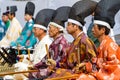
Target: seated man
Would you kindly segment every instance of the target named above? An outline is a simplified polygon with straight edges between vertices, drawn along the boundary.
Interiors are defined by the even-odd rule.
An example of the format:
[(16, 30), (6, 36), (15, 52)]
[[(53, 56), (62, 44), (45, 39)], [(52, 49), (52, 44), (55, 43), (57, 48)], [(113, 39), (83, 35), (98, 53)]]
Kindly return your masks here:
[[(11, 56), (10, 58), (10, 56), (18, 54), (18, 55), (23, 54), (27, 54), (28, 53), (27, 50), (28, 47), (30, 51), (30, 48), (34, 48), (33, 47), (37, 41), (37, 39), (35, 37), (33, 32), (32, 31), (34, 23), (33, 18), (33, 17), (35, 6), (32, 2), (28, 2), (26, 5), (25, 12), (25, 19), (27, 22), (21, 33), (19, 39), (18, 37), (16, 41), (12, 41), (10, 44), (10, 48), (6, 49), (3, 50), (6, 55), (7, 53), (7, 58), (11, 59), (11, 61), (15, 62), (16, 61), (16, 57), (15, 56), (13, 60)], [(10, 63), (9, 61), (8, 63)], [(31, 51), (32, 53), (32, 50)]]
[[(87, 37), (83, 31), (84, 22), (84, 18), (89, 15), (92, 14), (97, 4), (96, 2), (88, 0), (82, 0), (77, 2), (73, 5), (70, 13), (69, 16), (67, 28), (67, 32), (73, 36), (74, 40), (71, 45), (69, 49), (68, 50), (68, 56), (67, 61), (68, 69), (70, 69), (75, 73), (89, 73), (95, 70), (96, 70), (96, 69), (92, 61), (92, 57), (93, 58), (97, 56), (97, 51), (96, 47), (92, 41)], [(83, 6), (81, 5), (89, 5), (85, 7), (83, 8), (85, 9), (82, 8)], [(89, 9), (90, 11), (87, 10)]]
[[(10, 47), (10, 44), (11, 42), (16, 40), (20, 35), (22, 28), (20, 24), (16, 18), (15, 15), (16, 10), (17, 12), (17, 7), (15, 6), (9, 6), (8, 9), (9, 9), (8, 13), (9, 11), (8, 16), (11, 22), (9, 27), (5, 35), (0, 42), (0, 47), (2, 47), (6, 48)], [(4, 52), (1, 52), (1, 54), (5, 55), (3, 54), (7, 52), (8, 51)], [(11, 59), (11, 58), (10, 57), (10, 59)]]
[[(115, 0), (115, 3), (112, 3), (112, 0), (106, 1), (107, 0), (104, 0), (100, 1), (96, 9), (95, 13), (94, 22), (94, 26), (92, 30), (93, 34), (97, 39), (98, 37), (99, 43), (100, 41), (100, 46), (98, 48), (98, 52), (99, 52), (96, 62), (97, 66), (99, 69), (99, 71), (95, 73), (96, 78), (102, 80), (108, 79), (108, 80), (112, 79), (113, 80), (119, 80), (120, 78), (118, 75), (120, 72), (119, 63), (120, 57), (119, 52), (120, 54), (120, 49), (118, 45), (114, 42), (110, 36), (108, 36), (112, 27), (113, 27), (114, 23), (114, 17), (117, 12), (120, 8), (120, 2), (119, 0)], [(101, 8), (104, 10), (98, 11)], [(106, 3), (108, 4), (103, 6), (103, 4), (104, 4)], [(104, 11), (105, 15), (102, 14)], [(113, 10), (115, 11), (113, 13), (112, 9)], [(107, 9), (106, 7), (107, 5)], [(111, 11), (109, 11), (110, 9)]]
[[(47, 52), (46, 48), (46, 44), (49, 49), (49, 45), (53, 42), (52, 41), (48, 35), (47, 34), (47, 26), (52, 17), (54, 13), (54, 10), (50, 9), (42, 9), (44, 10), (40, 10), (36, 16), (35, 21), (34, 27), (33, 28), (33, 32), (35, 36), (38, 40), (38, 41), (35, 46), (33, 53), (33, 54), (30, 55), (30, 57), (27, 55), (22, 55), (18, 57), (21, 57), (19, 58), (24, 57), (23, 61), (21, 62), (16, 63), (15, 66), (20, 68), (22, 67), (18, 64), (21, 64), (26, 65), (20, 70), (25, 70), (29, 68), (27, 67), (32, 68), (38, 69), (40, 70), (39, 68), (41, 67), (46, 68), (46, 64), (44, 67), (44, 63), (46, 63), (46, 58), (48, 50)], [(39, 78), (39, 75), (36, 75), (37, 73), (30, 73), (29, 76), (27, 74), (28, 78), (33, 79)], [(46, 22), (46, 18), (47, 20), (49, 22)], [(20, 75), (16, 76), (16, 79), (18, 76)], [(41, 65), (42, 63), (42, 67)], [(39, 73), (41, 72), (37, 72)]]
[(35, 7), (34, 3), (30, 2), (29, 1), (26, 5), (25, 10), (25, 20), (27, 21), (21, 33), (19, 38), (14, 42), (11, 42), (10, 46), (15, 47), (15, 46), (18, 47), (16, 46), (27, 48), (33, 48), (35, 43), (36, 43), (36, 39), (33, 32), (32, 31), (34, 23), (33, 19), (33, 15), (34, 13)]
[[(114, 23), (114, 17), (117, 12), (120, 8), (120, 2), (119, 0), (115, 0), (115, 3), (112, 2), (112, 0), (106, 1), (107, 0), (102, 0), (98, 3), (97, 7), (95, 11), (94, 20), (94, 24), (92, 30), (94, 36), (99, 39), (100, 44), (98, 48), (98, 54), (97, 58), (95, 58), (93, 59), (94, 63), (96, 63), (98, 71), (92, 73), (94, 74), (92, 74), (96, 79), (97, 80), (119, 80), (120, 78), (118, 74), (120, 74), (120, 69), (119, 65), (120, 61), (119, 62), (120, 57), (119, 52), (120, 54), (120, 49), (119, 47), (113, 40), (109, 35), (110, 32), (112, 27), (113, 27)], [(85, 76), (85, 73), (84, 75), (80, 75), (79, 79), (86, 79), (90, 76)], [(112, 11), (113, 10), (115, 11)], [(82, 77), (83, 76), (85, 77)]]

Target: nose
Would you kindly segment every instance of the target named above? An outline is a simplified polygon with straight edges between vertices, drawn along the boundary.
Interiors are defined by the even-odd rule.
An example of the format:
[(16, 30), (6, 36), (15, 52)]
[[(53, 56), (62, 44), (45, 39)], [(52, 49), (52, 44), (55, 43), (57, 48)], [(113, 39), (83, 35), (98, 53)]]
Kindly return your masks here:
[(93, 33), (94, 31), (94, 26), (93, 24), (92, 31)]

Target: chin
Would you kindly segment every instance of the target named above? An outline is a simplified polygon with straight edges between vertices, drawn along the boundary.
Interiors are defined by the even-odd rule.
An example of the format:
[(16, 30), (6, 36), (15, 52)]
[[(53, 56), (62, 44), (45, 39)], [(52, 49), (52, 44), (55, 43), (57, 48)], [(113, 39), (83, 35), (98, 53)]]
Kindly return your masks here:
[(53, 36), (49, 34), (49, 37), (51, 37)]

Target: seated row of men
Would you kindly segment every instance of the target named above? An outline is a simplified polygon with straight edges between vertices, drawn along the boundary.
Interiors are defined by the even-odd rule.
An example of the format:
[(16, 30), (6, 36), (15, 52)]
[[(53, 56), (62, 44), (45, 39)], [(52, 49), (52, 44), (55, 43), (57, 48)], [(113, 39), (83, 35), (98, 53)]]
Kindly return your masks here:
[[(105, 79), (119, 80), (120, 78), (118, 75), (120, 71), (119, 64), (120, 54), (119, 56), (120, 50), (120, 49), (118, 45), (108, 36), (110, 32), (111, 27), (113, 26), (115, 13), (120, 9), (119, 4), (120, 6), (120, 1), (116, 0), (115, 3), (111, 3), (112, 1), (113, 0), (105, 1), (107, 0), (102, 0), (98, 3), (90, 0), (83, 0), (77, 2), (71, 7), (66, 6), (57, 8), (56, 10), (50, 9), (44, 9), (39, 11), (36, 16), (35, 20), (35, 24), (33, 24), (33, 28), (32, 31), (34, 35), (38, 40), (37, 44), (36, 44), (34, 49), (33, 54), (23, 55), (18, 55), (19, 59), (23, 58), (22, 62), (17, 62), (14, 67), (19, 67), (19, 70), (28, 70), (28, 68), (32, 68), (40, 70), (37, 72), (27, 74), (15, 75), (14, 74), (14, 78), (25, 78), (23, 79), (29, 78), (30, 80), (37, 79), (43, 79), (48, 78), (65, 76), (69, 74), (69, 75), (76, 74), (85, 73), (83, 77), (83, 74), (81, 75), (80, 76), (78, 80), (85, 79), (96, 80), (95, 77), (99, 80), (107, 80)], [(98, 48), (98, 50), (92, 40), (89, 39), (83, 31), (84, 22), (84, 18), (89, 15), (93, 13), (94, 11), (94, 19), (92, 31), (94, 36), (99, 40), (100, 44)], [(64, 24), (67, 20), (67, 25), (66, 29), (69, 34), (73, 36), (74, 40), (70, 45), (66, 39), (65, 40), (64, 33), (65, 29), (64, 28)], [(92, 73), (92, 77), (85, 75), (88, 73)], [(28, 2), (28, 4), (33, 5), (35, 5), (31, 2)], [(117, 11), (112, 11), (108, 12), (109, 9), (113, 10), (113, 9)], [(21, 37), (20, 41), (21, 40), (27, 37)], [(103, 4), (107, 4), (105, 5), (103, 7)], [(108, 22), (111, 20), (113, 22)], [(31, 37), (33, 38), (32, 40), (36, 38)], [(103, 12), (105, 13), (107, 14), (103, 14)], [(48, 33), (47, 35), (47, 31), (48, 29)], [(19, 43), (18, 41), (16, 44)], [(108, 6), (107, 8), (105, 7)], [(30, 39), (29, 42), (31, 41)], [(21, 45), (16, 45), (19, 46)]]

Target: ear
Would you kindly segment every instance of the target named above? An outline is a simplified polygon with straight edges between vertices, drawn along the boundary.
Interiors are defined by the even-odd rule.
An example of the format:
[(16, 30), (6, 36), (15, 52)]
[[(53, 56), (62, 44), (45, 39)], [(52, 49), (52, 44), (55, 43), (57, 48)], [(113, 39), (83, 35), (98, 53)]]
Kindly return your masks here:
[(103, 28), (101, 29), (104, 34), (105, 32), (105, 28)]
[(78, 30), (79, 28), (79, 26), (78, 25), (74, 25), (74, 28)]
[(56, 27), (56, 31), (59, 32), (60, 30), (60, 28)]

